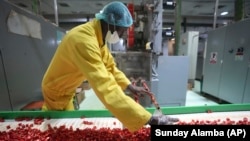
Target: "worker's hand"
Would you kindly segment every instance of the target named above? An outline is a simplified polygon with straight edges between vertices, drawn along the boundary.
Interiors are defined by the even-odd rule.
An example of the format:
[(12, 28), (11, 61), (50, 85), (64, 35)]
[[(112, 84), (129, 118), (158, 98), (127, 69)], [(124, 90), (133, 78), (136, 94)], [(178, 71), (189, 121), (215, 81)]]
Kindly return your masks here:
[(128, 86), (128, 90), (133, 94), (138, 96), (142, 96), (148, 92), (150, 91), (147, 90), (143, 87), (141, 87), (135, 86), (131, 84)]
[(152, 116), (149, 122), (147, 123), (150, 125), (172, 125), (180, 120), (177, 118), (170, 117), (166, 115), (162, 115), (160, 116)]

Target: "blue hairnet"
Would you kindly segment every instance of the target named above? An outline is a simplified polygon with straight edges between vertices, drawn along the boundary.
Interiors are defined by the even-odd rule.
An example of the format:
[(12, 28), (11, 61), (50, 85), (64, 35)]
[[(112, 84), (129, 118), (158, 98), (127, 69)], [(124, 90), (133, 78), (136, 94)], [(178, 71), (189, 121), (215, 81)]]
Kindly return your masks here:
[(133, 21), (132, 17), (129, 11), (125, 5), (121, 2), (111, 2), (103, 8), (101, 12), (96, 14), (95, 17), (100, 20), (101, 19), (110, 24), (123, 27), (130, 27), (132, 25)]

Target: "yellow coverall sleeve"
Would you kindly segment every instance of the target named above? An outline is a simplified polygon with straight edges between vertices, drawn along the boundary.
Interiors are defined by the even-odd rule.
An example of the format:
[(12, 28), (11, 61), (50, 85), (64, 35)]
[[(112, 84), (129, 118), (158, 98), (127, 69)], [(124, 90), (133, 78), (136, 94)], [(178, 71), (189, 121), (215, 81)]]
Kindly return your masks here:
[[(108, 70), (109, 67), (105, 67), (109, 64), (115, 64), (113, 63), (108, 63), (105, 61), (110, 61), (112, 60), (108, 54), (107, 56), (107, 48), (108, 47), (104, 46), (100, 48), (96, 38), (91, 35), (85, 34), (79, 34), (74, 36), (75, 39), (69, 41), (69, 44), (73, 44), (75, 45), (72, 49), (74, 56), (72, 56), (76, 66), (79, 66), (79, 68), (83, 73), (87, 79), (97, 96), (109, 111), (131, 131), (135, 131), (139, 129), (149, 121), (151, 114), (143, 107), (128, 96), (124, 94), (124, 92), (117, 82), (114, 76), (115, 76), (120, 84), (125, 84), (130, 81), (125, 80), (125, 82), (119, 81), (120, 77), (122, 80), (125, 76), (117, 70)], [(117, 75), (121, 74), (122, 78)], [(89, 41), (87, 42), (80, 42), (82, 41)], [(113, 66), (109, 68), (114, 68)], [(71, 43), (76, 42), (78, 43)]]
[(106, 68), (107, 66), (108, 71), (112, 73), (115, 79), (118, 84), (122, 89), (123, 90), (125, 90), (131, 82), (130, 81), (123, 72), (116, 67), (116, 64), (113, 57), (110, 52), (109, 52), (107, 47), (104, 48), (104, 49), (108, 56), (107, 59), (108, 57)]

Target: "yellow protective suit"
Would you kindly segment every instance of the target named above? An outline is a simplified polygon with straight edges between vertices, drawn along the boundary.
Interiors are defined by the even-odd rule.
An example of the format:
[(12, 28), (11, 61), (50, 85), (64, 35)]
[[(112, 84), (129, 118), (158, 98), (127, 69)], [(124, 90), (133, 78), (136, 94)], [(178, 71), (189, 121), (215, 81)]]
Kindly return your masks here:
[(130, 83), (130, 82), (124, 74), (117, 68), (113, 58), (107, 46), (103, 42), (100, 20), (95, 19), (87, 23), (80, 25), (74, 28), (65, 35), (54, 56), (44, 76), (42, 83), (42, 87), (45, 105), (48, 110), (71, 110), (69, 105), (73, 103), (71, 100), (77, 87), (86, 79), (89, 83), (99, 99), (113, 115), (123, 123), (123, 125), (131, 131), (136, 131), (148, 122), (151, 116), (151, 114), (138, 104), (123, 92)]

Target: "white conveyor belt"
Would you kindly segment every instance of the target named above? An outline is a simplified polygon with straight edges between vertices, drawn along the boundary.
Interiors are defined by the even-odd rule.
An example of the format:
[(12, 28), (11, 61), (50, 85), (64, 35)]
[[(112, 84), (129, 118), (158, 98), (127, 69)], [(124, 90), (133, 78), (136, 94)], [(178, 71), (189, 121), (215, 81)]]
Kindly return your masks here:
[[(111, 117), (102, 117), (98, 118), (69, 118), (51, 119), (47, 119), (45, 118), (41, 125), (35, 125), (33, 120), (27, 121), (16, 121), (12, 119), (13, 120), (5, 120), (4, 122), (0, 122), (0, 131), (6, 131), (8, 126), (11, 128), (7, 129), (15, 129), (20, 123), (23, 124), (34, 124), (33, 128), (35, 128), (39, 129), (43, 131), (47, 129), (49, 123), (52, 127), (56, 127), (65, 126), (68, 128), (72, 127), (73, 129), (77, 129), (77, 128), (81, 129), (90, 128), (111, 128), (109, 129), (116, 128), (123, 128), (123, 126), (121, 122), (115, 118)], [(180, 119), (180, 121), (190, 122), (194, 120), (207, 120), (212, 121), (220, 119), (221, 122), (227, 120), (227, 117), (228, 119), (236, 121), (243, 120), (243, 118), (248, 118), (249, 121), (250, 119), (250, 111), (237, 111), (235, 112), (222, 112), (202, 113), (182, 114), (170, 115), (168, 116), (176, 117)]]

